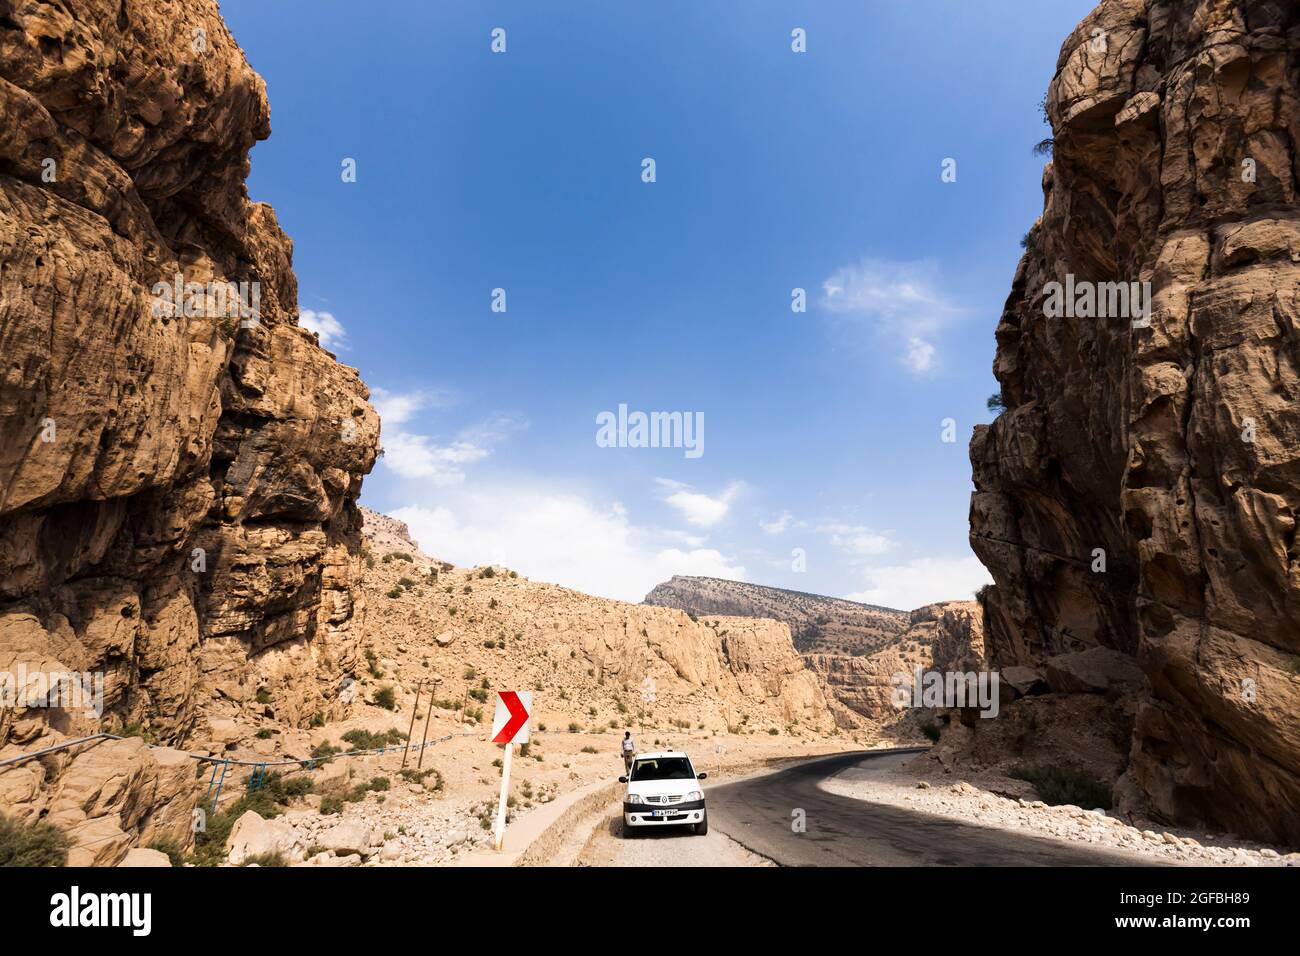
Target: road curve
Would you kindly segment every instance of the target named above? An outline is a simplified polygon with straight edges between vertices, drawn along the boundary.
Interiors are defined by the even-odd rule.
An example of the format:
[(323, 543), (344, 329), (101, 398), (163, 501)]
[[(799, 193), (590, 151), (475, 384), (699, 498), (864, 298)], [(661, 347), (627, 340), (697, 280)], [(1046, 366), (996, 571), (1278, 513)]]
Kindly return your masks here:
[[(829, 793), (819, 788), (818, 782), (838, 772), (890, 753), (857, 752), (804, 762), (770, 774), (707, 789), (710, 824), (746, 848), (784, 866), (1086, 866), (1133, 865), (1133, 860), (1103, 851), (1071, 847), (1060, 842), (975, 825)], [(792, 831), (792, 812), (798, 808), (806, 812), (806, 833)]]

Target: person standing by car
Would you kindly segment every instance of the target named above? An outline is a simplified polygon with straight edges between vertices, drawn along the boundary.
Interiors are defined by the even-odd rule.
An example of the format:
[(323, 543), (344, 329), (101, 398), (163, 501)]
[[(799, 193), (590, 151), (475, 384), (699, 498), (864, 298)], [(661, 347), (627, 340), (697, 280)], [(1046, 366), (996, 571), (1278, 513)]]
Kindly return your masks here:
[(633, 761), (635, 750), (635, 745), (630, 733), (630, 731), (626, 731), (625, 736), (621, 742), (621, 750), (625, 765), (625, 772), (630, 771)]

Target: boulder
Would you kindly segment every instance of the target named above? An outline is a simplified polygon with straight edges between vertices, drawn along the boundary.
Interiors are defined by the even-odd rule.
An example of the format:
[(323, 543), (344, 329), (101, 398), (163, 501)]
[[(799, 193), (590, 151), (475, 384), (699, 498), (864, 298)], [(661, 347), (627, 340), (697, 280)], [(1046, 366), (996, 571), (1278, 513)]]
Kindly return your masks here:
[(1052, 656), (1045, 661), (1046, 679), (1053, 692), (1061, 693), (1106, 693), (1112, 691), (1123, 693), (1139, 689), (1145, 685), (1145, 678), (1141, 670), (1130, 656), (1106, 647), (1095, 647), (1084, 651)]
[(122, 867), (151, 868), (168, 867), (172, 866), (171, 860), (166, 854), (156, 850), (138, 847), (130, 850), (117, 866)]
[(265, 854), (278, 853), (290, 860), (303, 857), (302, 848), (292, 827), (277, 820), (266, 820), (254, 811), (248, 810), (236, 821), (225, 844), (230, 864), (241, 865), (251, 858)]
[(317, 840), (318, 845), (339, 855), (355, 854), (362, 855), (370, 855), (372, 840), (372, 832), (370, 827), (361, 821), (349, 820), (337, 824), (322, 834)]
[(1048, 692), (1049, 686), (1041, 670), (1034, 668), (1013, 665), (999, 670), (999, 694), (1002, 704), (1018, 698)]

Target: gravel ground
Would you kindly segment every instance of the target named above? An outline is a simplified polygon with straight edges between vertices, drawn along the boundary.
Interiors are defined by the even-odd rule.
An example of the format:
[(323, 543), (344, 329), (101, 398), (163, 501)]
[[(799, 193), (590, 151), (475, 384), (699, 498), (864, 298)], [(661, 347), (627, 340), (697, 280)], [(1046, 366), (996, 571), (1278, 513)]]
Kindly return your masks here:
[(1031, 798), (1003, 796), (993, 790), (1025, 786), (1022, 782), (988, 776), (972, 776), (975, 785), (955, 774), (945, 777), (929, 762), (909, 756), (892, 756), (849, 768), (821, 783), (822, 789), (839, 795), (999, 829), (1050, 838), (1130, 856), (1137, 863), (1212, 866), (1300, 866), (1300, 854), (1227, 835), (1164, 828), (1149, 821), (1136, 821), (1136, 827), (1099, 809), (1070, 806), (1050, 806)]
[(771, 861), (750, 852), (714, 828), (706, 836), (697, 836), (687, 827), (660, 828), (629, 838), (624, 834), (621, 813), (612, 814), (597, 827), (578, 860), (578, 866), (653, 867), (705, 867), (772, 866)]

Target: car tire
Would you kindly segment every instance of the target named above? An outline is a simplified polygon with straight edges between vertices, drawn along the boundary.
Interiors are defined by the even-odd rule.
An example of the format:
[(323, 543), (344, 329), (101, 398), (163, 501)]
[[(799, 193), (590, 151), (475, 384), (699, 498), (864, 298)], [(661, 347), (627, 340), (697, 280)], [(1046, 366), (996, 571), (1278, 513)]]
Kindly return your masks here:
[(707, 811), (705, 811), (703, 818), (699, 823), (694, 824), (694, 835), (707, 835), (708, 831), (708, 822)]

